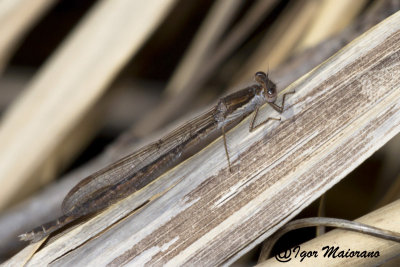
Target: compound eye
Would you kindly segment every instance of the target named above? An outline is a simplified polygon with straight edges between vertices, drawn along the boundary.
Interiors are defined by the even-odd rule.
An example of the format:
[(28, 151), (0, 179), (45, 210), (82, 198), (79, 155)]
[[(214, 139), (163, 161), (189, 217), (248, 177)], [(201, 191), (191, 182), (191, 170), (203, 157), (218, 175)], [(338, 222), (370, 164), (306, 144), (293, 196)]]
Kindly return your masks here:
[(258, 81), (266, 80), (267, 76), (264, 72), (257, 72), (255, 75), (255, 79)]
[(273, 96), (275, 92), (273, 92), (275, 91), (271, 88), (267, 90), (267, 93), (269, 96)]

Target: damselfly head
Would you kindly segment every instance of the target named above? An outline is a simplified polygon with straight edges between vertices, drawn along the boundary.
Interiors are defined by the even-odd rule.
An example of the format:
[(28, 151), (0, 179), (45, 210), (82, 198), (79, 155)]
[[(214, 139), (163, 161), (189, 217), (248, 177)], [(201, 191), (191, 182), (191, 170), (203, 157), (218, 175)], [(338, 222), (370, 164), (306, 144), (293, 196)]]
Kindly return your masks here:
[(276, 85), (268, 78), (268, 75), (263, 72), (257, 72), (255, 75), (255, 80), (261, 85), (264, 90), (263, 94), (264, 94), (265, 97), (267, 102), (275, 102), (275, 101), (277, 97)]

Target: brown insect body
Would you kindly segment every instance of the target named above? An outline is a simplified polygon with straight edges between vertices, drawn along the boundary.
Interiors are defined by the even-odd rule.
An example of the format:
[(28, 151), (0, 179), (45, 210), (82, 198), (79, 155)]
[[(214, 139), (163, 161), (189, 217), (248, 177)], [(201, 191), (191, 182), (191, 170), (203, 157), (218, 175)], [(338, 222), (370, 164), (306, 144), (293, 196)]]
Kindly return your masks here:
[(274, 118), (269, 118), (255, 126), (254, 123), (260, 106), (266, 103), (270, 104), (277, 112), (282, 112), (286, 93), (283, 98), (282, 108), (274, 103), (277, 94), (275, 84), (269, 80), (267, 75), (262, 72), (256, 72), (255, 79), (258, 83), (238, 91), (220, 99), (217, 105), (206, 112), (186, 123), (159, 140), (146, 146), (82, 180), (66, 196), (62, 204), (62, 210), (64, 215), (57, 220), (48, 223), (20, 236), (21, 240), (28, 240), (37, 241), (78, 218), (86, 215), (95, 213), (106, 208), (136, 191), (144, 187), (154, 180), (161, 174), (177, 164), (177, 159), (189, 148), (196, 144), (214, 130), (222, 130), (225, 148), (229, 166), (230, 168), (230, 161), (225, 138), (225, 128), (236, 124), (253, 112), (254, 114), (249, 129), (251, 131), (264, 124), (271, 119), (278, 120)]

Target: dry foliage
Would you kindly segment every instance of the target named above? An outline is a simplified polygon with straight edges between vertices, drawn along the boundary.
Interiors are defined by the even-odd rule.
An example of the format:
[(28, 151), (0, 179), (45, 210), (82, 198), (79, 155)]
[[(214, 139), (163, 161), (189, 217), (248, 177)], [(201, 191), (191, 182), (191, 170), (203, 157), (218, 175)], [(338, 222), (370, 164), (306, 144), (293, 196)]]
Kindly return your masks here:
[[(130, 152), (139, 145), (134, 139), (146, 135), (141, 144), (167, 133), (161, 127), (174, 118), (188, 112), (188, 106), (201, 106), (198, 89), (212, 87), (211, 79), (236, 86), (256, 71), (271, 67), (272, 79), (278, 79), (278, 88), (297, 92), (290, 96), (281, 123), (272, 122), (253, 133), (248, 133), (248, 118), (228, 133), (228, 144), (234, 167), (232, 174), (228, 170), (222, 141), (218, 139), (203, 150), (161, 176), (153, 183), (87, 221), (69, 228), (46, 241), (42, 247), (38, 244), (30, 245), (10, 260), (8, 264), (112, 264), (191, 264), (212, 265), (233, 263), (261, 242), (336, 184), (391, 139), (394, 147), (400, 143), (394, 136), (400, 131), (400, 12), (388, 18), (389, 12), (399, 8), (390, 1), (378, 1), (365, 10), (366, 1), (341, 1), (340, 5), (333, 1), (287, 1), (261, 1), (244, 4), (240, 1), (217, 1), (207, 6), (208, 12), (176, 71), (170, 78), (160, 103), (150, 99), (149, 92), (142, 106), (153, 107), (147, 114), (139, 110), (134, 126), (96, 159), (67, 174), (66, 178), (11, 209), (11, 205), (58, 175), (92, 137), (99, 127), (97, 122), (105, 119), (97, 111), (101, 105), (111, 105), (110, 110), (119, 110), (126, 99), (140, 103), (139, 94), (130, 97), (114, 89), (122, 84), (111, 83), (134, 56), (159, 34), (157, 30), (168, 25), (181, 8), (189, 13), (191, 6), (181, 7), (182, 1), (161, 1), (101, 0), (96, 2), (47, 61), (26, 84), (24, 91), (3, 115), (0, 130), (0, 206), (4, 211), (0, 217), (0, 242), (2, 256), (22, 245), (15, 240), (16, 234), (58, 216), (61, 199), (77, 181)], [(19, 12), (0, 13), (0, 19), (19, 22), (0, 50), (0, 65), (6, 66), (12, 46), (51, 5), (52, 1), (31, 1), (36, 4), (27, 18), (16, 4), (14, 8)], [(385, 224), (389, 220), (400, 221), (398, 202), (370, 214), (366, 222), (400, 232), (397, 224)], [(382, 262), (400, 253), (398, 245), (371, 239), (367, 248), (382, 250)], [(344, 232), (324, 234), (323, 243), (343, 238), (351, 241), (356, 238)], [(392, 202), (398, 195), (398, 187), (394, 186), (382, 204)], [(140, 65), (134, 59), (130, 64), (139, 69), (159, 64), (150, 58), (150, 63)], [(279, 116), (271, 108), (265, 106), (259, 116)], [(383, 22), (352, 42), (355, 37), (385, 17)], [(261, 27), (275, 12), (281, 12), (277, 19)], [(326, 31), (317, 30), (325, 23), (339, 27), (325, 27)], [(386, 154), (395, 159), (399, 154), (395, 150)], [(325, 16), (327, 10), (340, 16)], [(364, 260), (354, 264), (378, 262)], [(150, 87), (136, 83), (135, 88)], [(399, 168), (392, 164), (390, 169), (394, 172)], [(12, 10), (0, 5), (0, 11)], [(117, 100), (109, 103), (112, 93)], [(304, 245), (310, 249), (318, 243)], [(6, 71), (2, 81), (10, 77)], [(311, 70), (331, 55), (324, 63)], [(105, 95), (106, 89), (113, 91)]]

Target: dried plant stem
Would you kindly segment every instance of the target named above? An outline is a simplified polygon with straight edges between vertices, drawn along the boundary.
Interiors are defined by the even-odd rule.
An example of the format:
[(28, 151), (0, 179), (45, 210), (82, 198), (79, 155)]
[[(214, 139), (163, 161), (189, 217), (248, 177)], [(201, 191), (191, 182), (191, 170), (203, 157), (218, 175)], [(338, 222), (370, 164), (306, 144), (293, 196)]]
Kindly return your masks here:
[[(293, 257), (289, 264), (292, 266), (305, 266), (303, 264), (317, 266), (328, 266), (326, 265), (337, 266), (343, 265), (350, 266), (376, 266), (381, 264), (394, 257), (399, 255), (400, 249), (399, 239), (400, 231), (400, 224), (398, 223), (400, 219), (400, 199), (388, 205), (374, 211), (350, 223), (346, 223), (345, 230), (340, 229), (336, 229), (300, 245), (301, 251), (318, 251), (319, 256), (315, 258), (304, 259), (304, 261), (300, 262), (301, 257)], [(324, 252), (320, 249), (325, 246), (330, 246), (339, 247), (339, 250), (347, 251), (348, 249), (358, 251), (379, 251), (380, 256), (376, 258), (351, 257), (343, 258), (323, 257)], [(267, 266), (279, 266), (282, 264), (274, 258), (270, 259), (256, 266), (258, 267)], [(391, 238), (386, 240), (366, 235), (366, 231), (370, 231), (375, 232), (375, 236), (382, 237), (387, 236)], [(340, 227), (341, 223), (339, 220), (337, 225), (331, 224), (328, 226)], [(357, 233), (357, 228), (361, 230), (362, 234)], [(367, 224), (375, 227), (365, 227), (366, 224)], [(388, 229), (382, 232), (381, 229)]]
[(356, 222), (340, 219), (335, 218), (317, 217), (312, 218), (308, 218), (300, 219), (290, 222), (283, 227), (272, 236), (264, 243), (259, 259), (259, 263), (269, 258), (272, 249), (274, 245), (284, 234), (297, 229), (308, 227), (321, 226), (338, 228), (342, 230), (346, 230), (361, 233), (368, 235), (377, 237), (383, 239), (392, 241), (400, 243), (400, 232), (395, 232), (371, 226), (362, 223)]
[(0, 74), (17, 46), (17, 44), (29, 28), (32, 27), (42, 14), (46, 12), (56, 1), (54, 0), (15, 0), (11, 1), (0, 1), (0, 6)]
[(113, 1), (104, 0), (97, 3), (69, 37), (35, 77), (25, 90), (23, 94), (4, 116), (0, 128), (0, 210), (10, 204), (17, 196), (21, 197), (27, 191), (32, 191), (46, 181), (52, 178), (44, 175), (43, 167), (47, 162), (56, 159), (55, 151), (63, 142), (67, 134), (71, 132), (79, 121), (98, 99), (118, 72), (130, 58), (133, 54), (137, 52), (153, 30), (162, 20), (175, 0), (164, 1), (160, 0), (138, 1), (125, 0)]
[[(285, 92), (296, 91), (287, 98), (281, 122), (272, 122), (249, 134), (250, 117), (226, 134), (233, 171), (229, 173), (223, 142), (218, 139), (200, 152), (161, 176), (148, 186), (116, 204), (85, 223), (65, 232), (33, 256), (28, 265), (55, 263), (67, 265), (95, 265), (100, 263), (114, 265), (131, 264), (208, 265), (229, 264), (264, 240), (349, 173), (400, 131), (400, 13), (396, 13), (354, 41), (324, 63), (287, 88)], [(260, 109), (259, 118), (273, 117), (277, 115), (269, 106)], [(148, 200), (147, 204), (132, 214), (133, 210)]]

